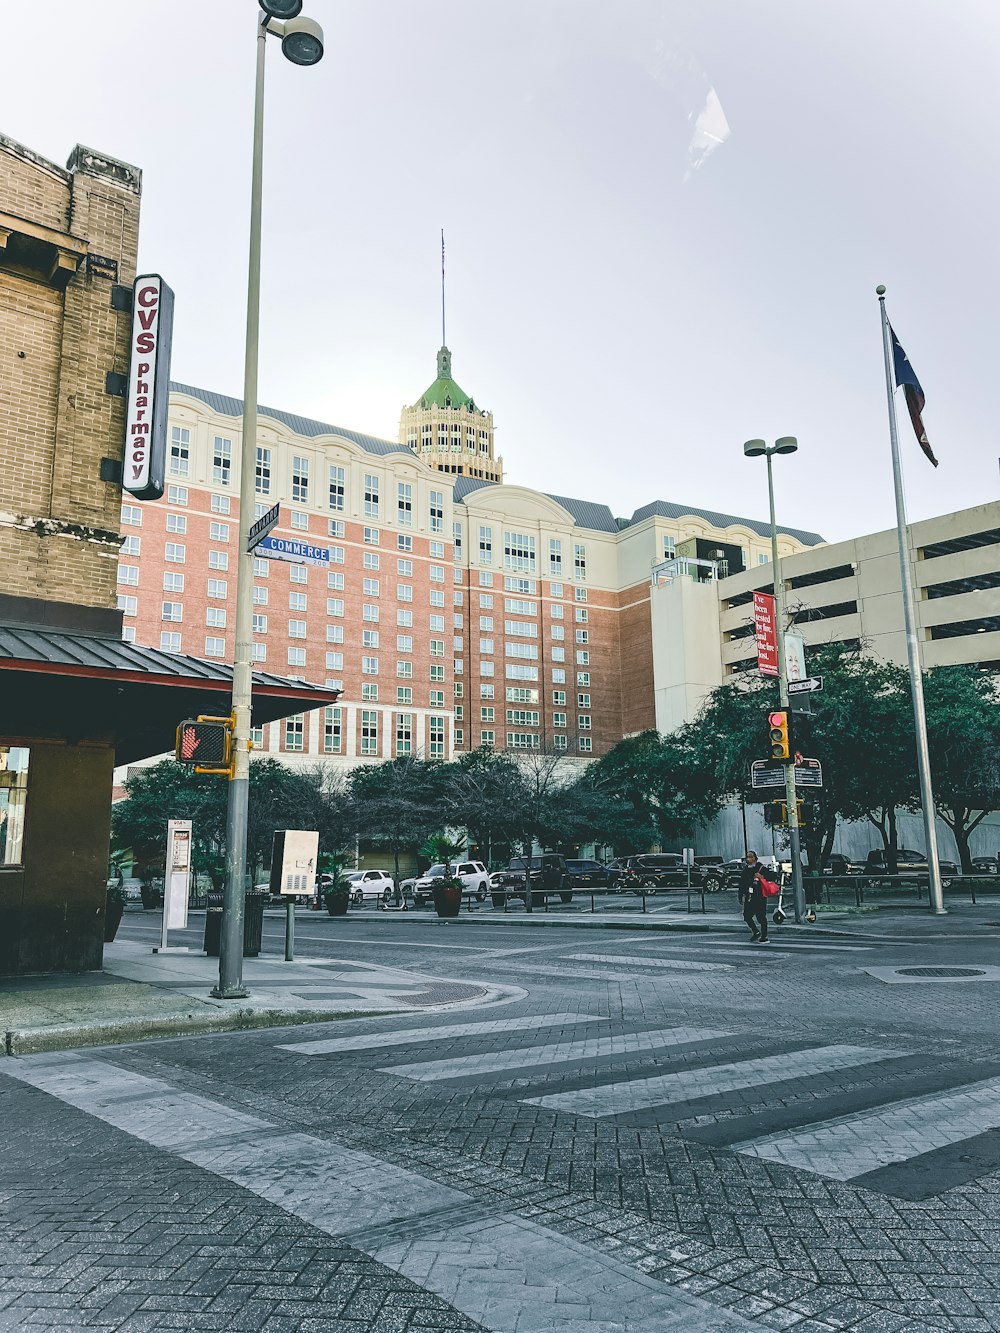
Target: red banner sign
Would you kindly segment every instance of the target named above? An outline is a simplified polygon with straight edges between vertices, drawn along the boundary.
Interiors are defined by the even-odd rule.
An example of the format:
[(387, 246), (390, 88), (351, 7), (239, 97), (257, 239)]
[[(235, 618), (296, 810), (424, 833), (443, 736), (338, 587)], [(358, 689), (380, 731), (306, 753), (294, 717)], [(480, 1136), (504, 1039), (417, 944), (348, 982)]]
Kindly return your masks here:
[(755, 591), (753, 595), (755, 629), (758, 658), (758, 671), (763, 675), (778, 676), (778, 658), (777, 635), (774, 596)]

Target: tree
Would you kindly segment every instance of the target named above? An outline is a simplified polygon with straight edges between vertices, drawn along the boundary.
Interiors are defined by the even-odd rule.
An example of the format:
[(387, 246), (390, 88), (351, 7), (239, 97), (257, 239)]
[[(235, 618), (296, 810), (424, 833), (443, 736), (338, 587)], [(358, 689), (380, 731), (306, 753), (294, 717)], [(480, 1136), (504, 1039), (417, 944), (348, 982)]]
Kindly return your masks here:
[(349, 787), (355, 810), (358, 832), (365, 841), (392, 852), (395, 880), (400, 878), (400, 854), (418, 848), (441, 822), (441, 766), (407, 755), (378, 764), (357, 768), (350, 774)]
[(495, 846), (500, 845), (507, 851), (511, 843), (523, 837), (524, 813), (527, 796), (524, 777), (517, 763), (509, 756), (487, 746), (472, 750), (441, 770), (442, 810), (446, 824), (467, 830), (482, 859), (488, 863), (493, 860)]
[(1000, 710), (995, 677), (969, 666), (938, 667), (924, 674), (924, 692), (933, 788), (937, 811), (954, 834), (964, 875), (973, 871), (969, 837), (991, 811), (1000, 809)]

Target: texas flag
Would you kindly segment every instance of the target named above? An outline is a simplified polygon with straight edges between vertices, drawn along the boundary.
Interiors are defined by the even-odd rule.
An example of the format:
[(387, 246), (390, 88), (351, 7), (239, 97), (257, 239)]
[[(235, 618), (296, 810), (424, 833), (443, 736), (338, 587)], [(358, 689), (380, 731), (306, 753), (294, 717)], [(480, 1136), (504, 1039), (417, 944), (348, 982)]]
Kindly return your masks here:
[(925, 403), (925, 397), (919, 381), (905, 352), (890, 325), (894, 360), (895, 380), (897, 387), (903, 387), (910, 418), (920, 447), (933, 465), (938, 467), (938, 461), (935, 457), (928, 440), (922, 420), (922, 413)]

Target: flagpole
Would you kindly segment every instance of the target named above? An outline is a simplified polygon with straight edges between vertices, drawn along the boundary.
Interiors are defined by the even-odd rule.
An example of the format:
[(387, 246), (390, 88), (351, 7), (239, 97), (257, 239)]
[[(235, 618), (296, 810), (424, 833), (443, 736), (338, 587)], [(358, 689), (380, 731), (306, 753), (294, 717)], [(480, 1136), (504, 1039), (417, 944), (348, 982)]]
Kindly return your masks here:
[(904, 622), (916, 739), (918, 772), (928, 864), (930, 907), (934, 914), (945, 914), (936, 837), (936, 816), (931, 777), (919, 646), (916, 629), (916, 618), (901, 467), (900, 463), (894, 393), (895, 388), (889, 323), (885, 306), (885, 286), (879, 285), (876, 290), (880, 304), (897, 526)]

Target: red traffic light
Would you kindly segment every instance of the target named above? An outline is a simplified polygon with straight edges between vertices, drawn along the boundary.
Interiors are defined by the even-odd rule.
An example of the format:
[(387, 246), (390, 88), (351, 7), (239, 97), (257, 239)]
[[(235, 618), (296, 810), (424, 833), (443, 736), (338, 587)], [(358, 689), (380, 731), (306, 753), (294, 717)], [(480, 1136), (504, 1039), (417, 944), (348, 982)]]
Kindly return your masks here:
[(789, 729), (789, 713), (784, 710), (776, 710), (768, 713), (768, 719), (770, 754), (772, 759), (788, 760), (791, 756)]
[(178, 726), (176, 736), (176, 758), (178, 762), (212, 768), (226, 768), (230, 762), (230, 729), (224, 722), (187, 719)]

